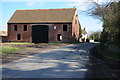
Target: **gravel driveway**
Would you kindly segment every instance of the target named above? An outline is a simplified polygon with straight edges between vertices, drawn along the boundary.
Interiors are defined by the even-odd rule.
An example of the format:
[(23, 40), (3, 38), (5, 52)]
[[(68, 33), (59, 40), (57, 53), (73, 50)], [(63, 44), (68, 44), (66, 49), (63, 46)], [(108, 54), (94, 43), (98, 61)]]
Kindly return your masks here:
[(69, 45), (59, 48), (53, 49), (49, 49), (41, 53), (29, 56), (28, 57), (17, 60), (10, 63), (5, 64), (1, 67), (2, 69), (2, 77), (5, 78), (84, 78), (87, 70), (88, 70), (88, 67), (86, 66), (89, 61), (89, 57), (90, 55), (89, 50), (97, 44), (84, 43), (80, 43), (78, 44), (73, 44)]

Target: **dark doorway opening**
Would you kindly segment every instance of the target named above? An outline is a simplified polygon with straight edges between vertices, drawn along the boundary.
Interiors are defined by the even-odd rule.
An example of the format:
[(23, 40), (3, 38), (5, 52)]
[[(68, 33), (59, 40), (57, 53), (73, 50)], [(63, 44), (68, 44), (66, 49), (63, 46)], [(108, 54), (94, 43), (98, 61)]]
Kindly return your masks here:
[(34, 25), (36, 26), (32, 26), (32, 42), (35, 43), (48, 43), (48, 26), (44, 25)]
[(57, 40), (60, 41), (62, 40), (62, 34), (57, 34)]
[(17, 34), (17, 40), (21, 40), (21, 34)]

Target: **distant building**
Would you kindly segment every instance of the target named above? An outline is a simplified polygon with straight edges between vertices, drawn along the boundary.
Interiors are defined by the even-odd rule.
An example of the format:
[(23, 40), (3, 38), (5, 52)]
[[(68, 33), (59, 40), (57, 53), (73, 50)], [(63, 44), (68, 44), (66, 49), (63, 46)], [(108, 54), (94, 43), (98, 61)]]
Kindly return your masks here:
[(0, 31), (0, 42), (6, 42), (7, 40), (7, 31)]
[(82, 42), (86, 42), (86, 40), (88, 37), (86, 29), (84, 28), (82, 31)]
[(8, 22), (8, 41), (11, 42), (26, 42), (41, 43), (58, 42), (74, 42), (78, 41), (79, 37), (79, 33), (80, 25), (78, 18), (78, 16), (76, 8), (65, 8), (61, 9), (46, 9), (28, 10), (16, 10), (12, 17), (11, 18)]

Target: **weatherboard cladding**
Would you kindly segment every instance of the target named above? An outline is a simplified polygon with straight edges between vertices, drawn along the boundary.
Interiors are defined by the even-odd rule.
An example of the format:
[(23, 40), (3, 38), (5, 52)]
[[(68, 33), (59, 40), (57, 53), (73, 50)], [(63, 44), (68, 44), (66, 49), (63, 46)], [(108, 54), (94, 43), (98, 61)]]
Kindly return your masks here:
[(77, 8), (65, 8), (63, 9), (44, 9), (30, 10), (16, 10), (12, 17), (11, 18), (8, 22), (9, 23), (69, 23), (73, 21), (74, 16), (76, 9)]

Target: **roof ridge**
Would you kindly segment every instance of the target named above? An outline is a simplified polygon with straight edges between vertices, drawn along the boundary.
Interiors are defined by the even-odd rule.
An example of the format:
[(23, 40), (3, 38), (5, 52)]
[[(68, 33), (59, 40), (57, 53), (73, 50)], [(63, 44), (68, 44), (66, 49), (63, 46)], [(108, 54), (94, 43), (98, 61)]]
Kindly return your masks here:
[(77, 9), (75, 8), (57, 8), (55, 9), (31, 9), (19, 10), (15, 10), (18, 11), (26, 11), (29, 10), (27, 11), (34, 10), (60, 10), (73, 9)]

